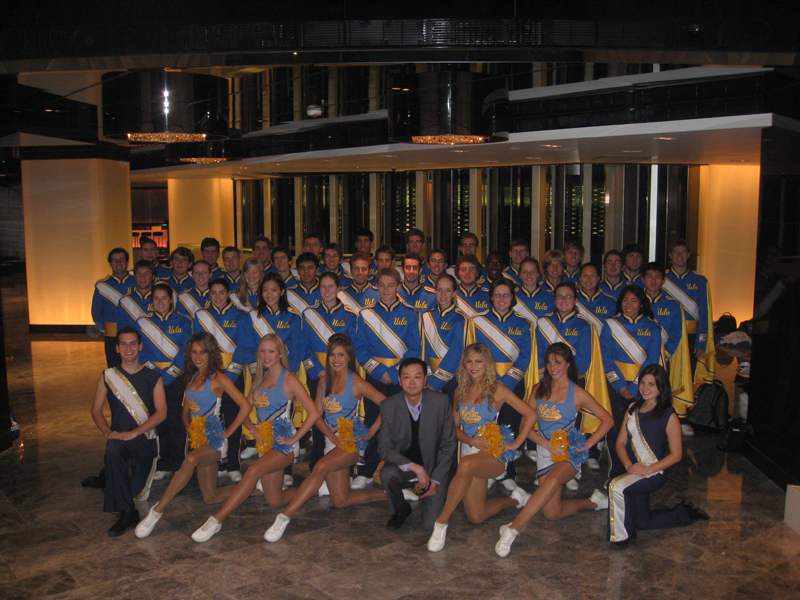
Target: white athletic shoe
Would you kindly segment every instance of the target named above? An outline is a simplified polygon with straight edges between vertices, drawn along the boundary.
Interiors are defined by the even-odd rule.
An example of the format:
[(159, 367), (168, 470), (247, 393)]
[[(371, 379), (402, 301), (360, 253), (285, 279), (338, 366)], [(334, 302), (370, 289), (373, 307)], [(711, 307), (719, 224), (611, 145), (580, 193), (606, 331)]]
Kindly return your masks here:
[(609, 501), (607, 496), (600, 491), (599, 489), (595, 489), (590, 497), (590, 501), (597, 505), (595, 509), (596, 511), (608, 509), (609, 505)]
[(419, 496), (413, 492), (411, 488), (404, 488), (403, 493), (404, 499), (409, 502), (415, 502), (419, 501)]
[(192, 534), (192, 539), (196, 542), (201, 543), (207, 541), (221, 529), (221, 524), (212, 515), (203, 525)]
[(530, 460), (535, 463), (537, 462), (538, 458), (538, 452), (535, 450), (529, 450), (525, 452), (525, 456)]
[(217, 475), (218, 479), (227, 476), (228, 474), (227, 470), (218, 470), (218, 474)]
[(350, 485), (350, 489), (365, 489), (367, 485), (372, 484), (373, 482), (373, 478), (369, 478), (362, 476), (356, 476), (352, 481)]
[(276, 542), (280, 540), (291, 518), (285, 516), (282, 512), (277, 515), (275, 522), (264, 534), (264, 539), (269, 542)]
[(237, 470), (233, 471), (229, 471), (228, 474), (230, 478), (234, 483), (239, 483), (237, 482), (241, 481), (243, 476), (241, 472)]
[(322, 497), (331, 495), (330, 494), (326, 480), (325, 482), (324, 480), (321, 486), (318, 491), (318, 496)]
[(694, 436), (694, 431), (692, 427), (687, 423), (685, 423), (681, 425), (681, 432), (684, 437), (690, 437)]
[(170, 476), (172, 472), (170, 471), (156, 471), (156, 472), (153, 477), (153, 481), (159, 481), (164, 479)]
[(158, 521), (159, 521), (163, 514), (155, 511), (155, 507), (153, 505), (150, 509), (146, 517), (139, 523), (135, 529), (135, 534), (137, 538), (145, 538), (149, 536)]
[(258, 452), (255, 447), (250, 447), (248, 446), (241, 452), (240, 457), (242, 459), (249, 459), (258, 454)]
[(487, 489), (491, 489), (496, 482), (496, 480), (492, 478), (489, 478), (487, 481)]
[(504, 525), (500, 527), (500, 538), (496, 544), (495, 551), (498, 556), (505, 558), (509, 553), (512, 545), (519, 532), (508, 525)]
[(258, 491), (263, 493), (263, 487), (260, 479), (258, 479), (256, 484), (255, 487)]
[(509, 479), (505, 479), (500, 482), (502, 486), (507, 490), (505, 491), (513, 492), (518, 487), (516, 483), (513, 479), (507, 478)]
[(598, 460), (594, 458), (589, 458), (586, 463), (588, 468), (592, 470), (598, 470), (600, 469), (600, 465)]
[(511, 498), (515, 499), (518, 503), (516, 507), (518, 510), (524, 507), (531, 496), (531, 494), (527, 493), (524, 489), (520, 487), (516, 487), (511, 493)]
[(433, 531), (427, 545), (428, 552), (439, 552), (444, 548), (445, 544), (448, 525), (435, 522)]
[(579, 486), (578, 482), (575, 478), (572, 479), (566, 483), (566, 488), (571, 491), (575, 491), (578, 490)]

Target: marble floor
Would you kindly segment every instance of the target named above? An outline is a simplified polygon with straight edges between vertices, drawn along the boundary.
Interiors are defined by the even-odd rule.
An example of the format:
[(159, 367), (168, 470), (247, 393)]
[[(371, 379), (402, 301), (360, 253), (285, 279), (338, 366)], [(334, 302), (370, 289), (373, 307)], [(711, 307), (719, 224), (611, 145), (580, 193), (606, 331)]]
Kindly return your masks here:
[[(188, 598), (439, 599), (546, 598), (550, 600), (585, 598), (642, 599), (696, 598), (733, 599), (800, 598), (800, 537), (782, 522), (785, 494), (740, 455), (718, 452), (719, 436), (699, 435), (686, 441), (683, 461), (671, 470), (668, 485), (654, 496), (654, 506), (667, 506), (686, 496), (709, 512), (712, 520), (681, 529), (641, 533), (635, 543), (620, 551), (612, 551), (605, 539), (606, 512), (585, 511), (556, 523), (537, 516), (518, 537), (508, 558), (500, 559), (493, 552), (498, 527), (514, 518), (512, 508), (481, 525), (470, 525), (461, 509), (453, 517), (445, 551), (432, 555), (425, 550), (426, 537), (415, 514), (398, 533), (385, 530), (388, 511), (383, 503), (336, 510), (327, 499), (313, 498), (294, 518), (281, 542), (266, 544), (261, 536), (276, 515), (258, 496), (250, 499), (225, 522), (223, 530), (208, 543), (196, 544), (189, 536), (211, 513), (194, 481), (175, 499), (149, 539), (137, 540), (131, 532), (112, 540), (105, 535), (114, 518), (102, 512), (102, 492), (80, 487), (80, 480), (100, 468), (104, 442), (88, 413), (93, 390), (103, 365), (102, 343), (80, 335), (28, 335), (24, 280), (8, 277), (2, 281), (6, 352), (12, 406), (22, 427), (22, 443), (0, 456), (0, 598)], [(567, 497), (588, 496), (603, 480), (599, 472), (587, 471), (578, 492), (564, 492)], [(534, 466), (523, 457), (518, 463), (520, 485), (532, 491)], [(297, 482), (307, 471), (307, 462), (296, 466)], [(167, 485), (156, 481), (152, 496), (157, 498)], [(140, 504), (143, 515), (154, 500)]]

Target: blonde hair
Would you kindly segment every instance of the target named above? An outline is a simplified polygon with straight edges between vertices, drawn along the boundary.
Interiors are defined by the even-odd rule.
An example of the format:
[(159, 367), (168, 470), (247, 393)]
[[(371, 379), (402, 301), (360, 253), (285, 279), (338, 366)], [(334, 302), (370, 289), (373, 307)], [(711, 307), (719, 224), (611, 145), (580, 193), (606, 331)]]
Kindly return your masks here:
[(234, 293), (241, 302), (243, 306), (248, 306), (248, 301), (250, 293), (249, 289), (243, 275), (252, 267), (255, 266), (258, 270), (260, 274), (258, 285), (256, 286), (257, 294), (260, 298), (261, 292), (261, 286), (264, 276), (263, 269), (259, 261), (254, 257), (249, 257), (244, 263), (241, 269), (241, 276), (242, 278), (239, 286)]
[(288, 351), (283, 341), (280, 336), (274, 333), (269, 333), (262, 337), (256, 349), (256, 357), (257, 367), (253, 385), (259, 385), (261, 382), (265, 374), (265, 370), (262, 362), (259, 357), (258, 350), (263, 343), (267, 341), (273, 341), (277, 347), (280, 355), (282, 367), (290, 372), (288, 356)]
[(470, 356), (477, 353), (483, 358), (486, 369), (483, 379), (480, 383), (484, 393), (489, 403), (493, 402), (494, 398), (494, 394), (497, 388), (496, 367), (495, 362), (487, 345), (480, 343), (475, 343), (466, 347), (462, 353), (459, 365), (456, 374), (457, 387), (454, 396), (454, 409), (457, 409), (471, 384), (473, 383), (472, 377), (467, 370), (466, 363)]

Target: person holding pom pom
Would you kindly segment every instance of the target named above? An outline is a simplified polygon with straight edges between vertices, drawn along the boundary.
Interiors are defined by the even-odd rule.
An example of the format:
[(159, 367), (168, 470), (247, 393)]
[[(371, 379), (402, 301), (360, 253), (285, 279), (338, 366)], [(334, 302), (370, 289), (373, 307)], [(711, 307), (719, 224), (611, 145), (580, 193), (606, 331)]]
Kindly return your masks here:
[[(457, 472), (450, 484), (443, 510), (434, 524), (434, 529), (427, 546), (429, 551), (438, 552), (444, 548), (449, 520), (458, 505), (463, 501), (467, 516), (472, 523), (478, 524), (509, 506), (523, 507), (530, 496), (518, 486), (511, 493), (511, 497), (487, 499), (487, 481), (502, 475), (506, 468), (506, 462), (526, 439), (535, 420), (535, 414), (532, 408), (498, 380), (495, 362), (488, 346), (480, 343), (470, 345), (465, 348), (456, 374), (457, 386), (454, 396), (454, 416), (457, 438), (460, 443), (460, 458)], [(507, 426), (486, 427), (487, 424), (495, 424), (501, 408), (506, 402), (523, 417), (519, 437), (514, 441)], [(498, 445), (494, 442), (499, 435), (504, 438), (503, 454), (496, 456), (491, 451)]]
[[(172, 478), (161, 500), (151, 508), (146, 518), (140, 522), (135, 531), (136, 537), (143, 538), (149, 536), (168, 504), (188, 483), (196, 468), (201, 492), (206, 503), (211, 504), (225, 501), (233, 490), (233, 486), (217, 489), (218, 463), (226, 448), (228, 439), (242, 424), (249, 414), (250, 407), (246, 399), (225, 374), (222, 358), (217, 342), (210, 333), (202, 332), (193, 335), (189, 340), (186, 349), (183, 375), (186, 386), (182, 418), (188, 432), (191, 450), (187, 455), (180, 468)], [(227, 393), (240, 408), (234, 420), (224, 430), (219, 418), (222, 394)]]
[(316, 402), (318, 412), (322, 412), (323, 418), (317, 420), (316, 425), (326, 437), (325, 456), (318, 461), (310, 474), (303, 482), (286, 509), (279, 513), (274, 523), (264, 534), (265, 541), (274, 542), (280, 540), (294, 513), (308, 500), (317, 493), (323, 482), (327, 483), (334, 506), (338, 508), (386, 499), (385, 491), (372, 489), (350, 490), (349, 469), (357, 463), (366, 446), (366, 442), (374, 436), (380, 426), (380, 417), (367, 431), (359, 414), (361, 399), (365, 397), (379, 405), (386, 397), (355, 373), (356, 365), (352, 342), (346, 334), (336, 333), (328, 340), (325, 373), (318, 386)]
[[(540, 510), (548, 520), (557, 520), (583, 509), (601, 510), (608, 507), (608, 500), (599, 490), (595, 490), (590, 499), (561, 500), (562, 486), (580, 473), (580, 464), (588, 459), (588, 450), (603, 438), (613, 425), (613, 419), (588, 392), (576, 385), (578, 378), (576, 362), (573, 353), (566, 344), (559, 342), (548, 347), (545, 354), (546, 369), (541, 382), (534, 387), (530, 401), (536, 401), (536, 410), (533, 419), (539, 423), (539, 431), (530, 433), (529, 438), (537, 444), (537, 474), (539, 485), (513, 523), (500, 527), (500, 538), (495, 547), (496, 553), (502, 557), (507, 556), (514, 540), (520, 531)], [(584, 436), (574, 427), (578, 412), (582, 409), (589, 412), (600, 421), (598, 428), (584, 443)]]
[[(283, 470), (295, 462), (299, 448), (299, 441), (308, 431), (319, 417), (319, 412), (300, 381), (289, 370), (288, 352), (280, 336), (276, 334), (268, 334), (261, 338), (257, 351), (258, 364), (254, 382), (259, 382), (251, 388), (248, 398), (249, 405), (256, 407), (258, 422), (257, 426), (248, 419), (245, 423), (255, 439), (260, 458), (251, 465), (219, 511), (207, 520), (191, 537), (197, 542), (205, 542), (220, 530), (223, 520), (260, 486), (268, 505), (272, 508), (283, 506), (292, 500), (300, 488), (292, 487), (283, 490)], [(295, 431), (291, 421), (293, 402), (298, 400), (309, 415), (299, 430)]]

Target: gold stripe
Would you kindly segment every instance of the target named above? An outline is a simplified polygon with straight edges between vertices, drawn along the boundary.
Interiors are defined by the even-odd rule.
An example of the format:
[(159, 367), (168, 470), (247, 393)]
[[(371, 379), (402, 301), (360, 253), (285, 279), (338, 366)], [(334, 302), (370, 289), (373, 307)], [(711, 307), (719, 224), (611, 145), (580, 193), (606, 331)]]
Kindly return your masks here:
[(496, 369), (498, 376), (502, 377), (512, 368), (514, 363), (510, 362), (507, 363), (503, 362), (495, 362)]
[(231, 362), (232, 361), (233, 353), (222, 353), (223, 369), (227, 369)]
[(170, 366), (171, 362), (153, 362), (154, 365), (160, 369), (164, 369)]
[(626, 381), (634, 381), (638, 376), (641, 366), (642, 365), (636, 364), (631, 364), (616, 362), (615, 360), (616, 365), (621, 372)]
[(374, 357), (374, 360), (388, 367), (392, 367), (400, 362), (403, 359), (397, 358), (382, 358)]
[(687, 320), (685, 321), (686, 325), (686, 330), (687, 334), (696, 334), (698, 330), (698, 322), (693, 320)]

